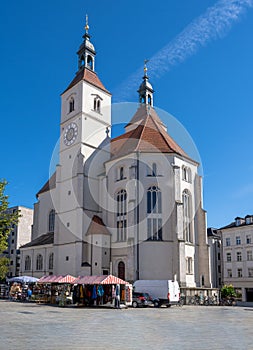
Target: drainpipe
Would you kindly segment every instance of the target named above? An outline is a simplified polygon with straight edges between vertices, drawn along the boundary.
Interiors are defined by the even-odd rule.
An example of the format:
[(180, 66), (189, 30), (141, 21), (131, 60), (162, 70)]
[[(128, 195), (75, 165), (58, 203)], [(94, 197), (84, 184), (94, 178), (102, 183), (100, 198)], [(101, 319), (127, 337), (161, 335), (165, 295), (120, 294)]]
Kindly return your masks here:
[(137, 171), (136, 175), (137, 181), (137, 200), (136, 215), (137, 233), (137, 254), (136, 259), (137, 257), (137, 262), (136, 279), (139, 280), (139, 152), (137, 151)]

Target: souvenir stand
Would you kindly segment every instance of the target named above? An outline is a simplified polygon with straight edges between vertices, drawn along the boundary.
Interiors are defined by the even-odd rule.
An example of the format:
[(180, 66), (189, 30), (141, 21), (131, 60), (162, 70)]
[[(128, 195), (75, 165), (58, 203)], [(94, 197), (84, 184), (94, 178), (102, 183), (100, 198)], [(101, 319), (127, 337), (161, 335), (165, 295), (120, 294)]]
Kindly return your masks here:
[(73, 294), (73, 304), (80, 306), (104, 306), (115, 307), (117, 298), (119, 300), (119, 304), (123, 304), (127, 306), (131, 305), (132, 301), (132, 285), (125, 281), (119, 278), (112, 275), (97, 275), (95, 276), (80, 276), (72, 282), (73, 286), (72, 290)]
[(35, 300), (40, 303), (59, 304), (60, 306), (64, 306), (70, 298), (71, 287), (70, 283), (77, 278), (70, 275), (50, 275), (48, 276), (44, 276), (39, 279), (37, 286), (37, 291), (35, 291)]
[(13, 301), (26, 301), (30, 300), (28, 295), (28, 291), (32, 291), (35, 287), (38, 280), (39, 279), (31, 276), (15, 276), (17, 277), (8, 278), (7, 281), (9, 289), (9, 299)]

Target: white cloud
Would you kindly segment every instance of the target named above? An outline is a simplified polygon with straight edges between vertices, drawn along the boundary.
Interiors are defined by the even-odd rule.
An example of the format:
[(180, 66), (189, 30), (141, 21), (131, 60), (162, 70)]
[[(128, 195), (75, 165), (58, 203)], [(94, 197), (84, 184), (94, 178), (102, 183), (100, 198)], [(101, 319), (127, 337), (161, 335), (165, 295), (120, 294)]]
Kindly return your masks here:
[[(158, 78), (168, 71), (174, 66), (184, 61), (189, 57), (196, 53), (200, 48), (206, 45), (212, 40), (224, 37), (231, 28), (234, 23), (239, 20), (246, 9), (253, 6), (253, 0), (218, 0), (214, 6), (208, 8), (205, 13), (195, 19), (179, 34), (163, 48), (151, 57), (148, 64), (148, 72), (152, 79)], [(133, 88), (137, 88), (143, 73), (143, 68), (141, 68), (130, 76), (127, 80), (123, 82), (114, 95), (116, 101), (122, 101), (126, 100)]]

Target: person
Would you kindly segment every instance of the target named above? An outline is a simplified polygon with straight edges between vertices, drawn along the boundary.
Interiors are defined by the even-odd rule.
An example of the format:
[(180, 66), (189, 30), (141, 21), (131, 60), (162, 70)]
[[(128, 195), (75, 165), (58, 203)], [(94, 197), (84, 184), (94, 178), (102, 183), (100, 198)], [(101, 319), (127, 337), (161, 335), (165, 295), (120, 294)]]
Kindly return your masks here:
[(116, 309), (120, 308), (120, 285), (118, 284), (116, 285), (115, 298), (115, 308), (118, 308)]
[(31, 300), (32, 292), (31, 288), (29, 287), (28, 286), (27, 295), (27, 299), (28, 301)]

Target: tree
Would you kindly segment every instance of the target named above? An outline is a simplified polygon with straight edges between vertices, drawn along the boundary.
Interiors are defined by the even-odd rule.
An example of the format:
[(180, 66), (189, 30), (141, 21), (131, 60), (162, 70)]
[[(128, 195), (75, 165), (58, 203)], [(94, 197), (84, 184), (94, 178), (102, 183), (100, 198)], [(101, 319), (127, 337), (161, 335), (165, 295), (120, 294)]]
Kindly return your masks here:
[(7, 180), (0, 180), (0, 279), (4, 279), (8, 271), (9, 260), (4, 253), (8, 247), (8, 238), (10, 233), (12, 229), (12, 225), (17, 225), (20, 216), (21, 216), (19, 211), (15, 211), (15, 212), (7, 210), (9, 204), (8, 199), (8, 195), (5, 194), (5, 189), (7, 184)]
[(236, 295), (236, 293), (234, 288), (233, 285), (224, 285), (221, 289), (221, 297), (225, 299), (225, 298), (229, 298), (237, 296)]

